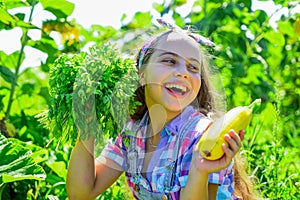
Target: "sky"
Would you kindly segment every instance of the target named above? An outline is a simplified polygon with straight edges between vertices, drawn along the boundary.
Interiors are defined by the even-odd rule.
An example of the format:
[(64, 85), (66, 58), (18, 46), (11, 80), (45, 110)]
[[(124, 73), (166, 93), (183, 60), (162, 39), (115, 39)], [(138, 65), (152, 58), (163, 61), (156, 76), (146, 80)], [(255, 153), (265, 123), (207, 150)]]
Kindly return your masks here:
[[(97, 0), (68, 0), (75, 4), (75, 9), (69, 19), (74, 19), (80, 24), (86, 28), (88, 28), (93, 24), (99, 24), (105, 26), (109, 25), (115, 27), (116, 29), (120, 28), (121, 24), (120, 20), (124, 12), (127, 16), (124, 21), (130, 20), (137, 11), (151, 11), (151, 14), (155, 17), (159, 17), (158, 13), (152, 9), (153, 2), (163, 3), (163, 0), (110, 0), (105, 2)], [(0, 31), (0, 51), (6, 52), (6, 54), (10, 54), (21, 48), (20, 40), (22, 32), (20, 28), (16, 28), (8, 31), (4, 30)], [(30, 66), (40, 66), (40, 64), (46, 60), (47, 56), (46, 54), (32, 48), (26, 46), (25, 50), (26, 58), (20, 69)], [(38, 4), (33, 15), (33, 24), (39, 27), (41, 27), (43, 20), (50, 19), (55, 19), (55, 17), (43, 10), (40, 4)], [(281, 7), (276, 5), (271, 1), (262, 1), (254, 0), (252, 9), (262, 9), (266, 11), (268, 15), (272, 14), (277, 9)], [(188, 14), (195, 0), (187, 0), (186, 4), (180, 7), (177, 11), (183, 16)], [(270, 23), (276, 26), (276, 21), (278, 20), (282, 13), (288, 11), (283, 8), (280, 12), (273, 16)], [(40, 40), (40, 32), (37, 30), (31, 30), (28, 35), (35, 40)], [(10, 10), (10, 14), (14, 14), (20, 12), (20, 8), (15, 10)], [(21, 10), (29, 14), (30, 8), (26, 9)], [(300, 12), (300, 5), (299, 5), (295, 12)], [(59, 42), (59, 38), (57, 38), (57, 42)]]
[[(155, 1), (145, 0), (111, 0), (104, 4), (96, 0), (84, 0), (86, 1), (78, 0), (68, 0), (71, 2), (75, 3), (76, 7), (71, 17), (76, 18), (78, 23), (83, 25), (87, 27), (92, 24), (99, 23), (99, 22), (103, 25), (111, 25), (117, 28), (121, 26), (120, 19), (124, 12), (127, 14), (129, 19), (133, 16), (136, 11), (153, 11), (152, 7), (152, 3), (155, 2), (162, 3), (164, 0), (153, 0)], [(281, 6), (277, 6), (271, 1), (262, 1), (254, 0), (253, 7), (255, 9), (264, 9), (269, 15)], [(187, 3), (179, 8), (177, 11), (181, 13), (183, 17), (188, 14), (191, 9), (193, 4), (196, 0), (187, 0)], [(155, 12), (150, 12), (154, 15), (158, 13)], [(96, 6), (90, 6), (94, 4)]]

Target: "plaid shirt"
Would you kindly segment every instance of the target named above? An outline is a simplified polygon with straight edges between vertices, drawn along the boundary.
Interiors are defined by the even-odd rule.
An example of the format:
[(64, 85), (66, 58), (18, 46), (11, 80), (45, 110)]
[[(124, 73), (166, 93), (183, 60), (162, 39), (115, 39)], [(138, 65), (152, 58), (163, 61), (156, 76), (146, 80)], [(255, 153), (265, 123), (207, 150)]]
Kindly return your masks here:
[[(165, 161), (171, 157), (174, 149), (175, 140), (179, 137), (175, 137), (178, 133), (182, 125), (191, 117), (203, 114), (196, 111), (192, 106), (188, 106), (182, 113), (165, 126), (161, 133), (161, 138), (149, 164), (146, 174), (146, 179), (142, 178), (140, 182), (148, 191), (164, 193), (163, 174), (164, 165)], [(127, 182), (134, 196), (136, 197), (136, 192), (134, 189), (134, 184), (132, 181), (132, 174), (128, 172), (128, 161), (127, 157), (128, 151), (128, 139), (133, 139), (136, 143), (136, 147), (138, 155), (137, 165), (139, 174), (141, 172), (145, 155), (146, 133), (149, 117), (147, 113), (146, 113), (142, 120), (137, 121), (131, 120), (128, 122), (126, 128), (119, 135), (114, 143), (111, 143), (106, 146), (101, 155), (115, 161), (117, 163), (123, 168), (126, 173)], [(207, 128), (210, 123), (208, 119), (203, 116), (192, 130), (188, 131), (182, 141), (176, 162), (175, 171), (175, 177), (172, 188), (170, 192), (172, 199), (179, 199), (180, 193), (180, 189), (185, 186), (187, 182), (189, 169), (192, 158), (193, 148), (198, 142), (202, 134)], [(234, 187), (233, 178), (233, 161), (229, 167), (219, 172), (210, 174), (209, 177), (209, 183), (219, 184), (218, 190), (217, 199), (233, 199), (233, 191)]]

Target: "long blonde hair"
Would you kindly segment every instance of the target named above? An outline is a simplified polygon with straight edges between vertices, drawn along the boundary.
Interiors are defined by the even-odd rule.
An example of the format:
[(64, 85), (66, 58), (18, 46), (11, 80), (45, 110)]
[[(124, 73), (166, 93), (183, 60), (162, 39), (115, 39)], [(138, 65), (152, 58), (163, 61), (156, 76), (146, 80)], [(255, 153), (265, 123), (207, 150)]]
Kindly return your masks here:
[(234, 177), (235, 189), (234, 193), (236, 197), (237, 196), (242, 197), (243, 200), (259, 200), (258, 193), (258, 191), (256, 191), (254, 186), (255, 182), (254, 178), (251, 178), (249, 175), (250, 171), (249, 173), (248, 165), (245, 158), (240, 154), (237, 154), (234, 159)]

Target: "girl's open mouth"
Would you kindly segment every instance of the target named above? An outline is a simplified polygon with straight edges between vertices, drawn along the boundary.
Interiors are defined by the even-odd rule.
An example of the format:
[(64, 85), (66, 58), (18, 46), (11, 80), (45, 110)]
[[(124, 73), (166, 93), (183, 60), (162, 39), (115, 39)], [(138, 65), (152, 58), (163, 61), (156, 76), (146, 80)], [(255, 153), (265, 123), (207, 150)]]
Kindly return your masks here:
[(172, 94), (176, 95), (177, 96), (179, 95), (182, 96), (184, 95), (190, 90), (185, 86), (177, 84), (173, 84), (173, 83), (171, 84), (169, 83), (165, 85), (165, 88)]

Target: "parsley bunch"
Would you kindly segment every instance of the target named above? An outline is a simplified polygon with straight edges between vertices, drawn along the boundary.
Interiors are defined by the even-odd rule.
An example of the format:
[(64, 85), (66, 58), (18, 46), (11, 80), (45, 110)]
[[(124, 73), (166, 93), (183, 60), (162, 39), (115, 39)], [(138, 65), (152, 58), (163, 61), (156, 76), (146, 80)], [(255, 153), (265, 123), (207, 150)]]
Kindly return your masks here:
[(139, 102), (133, 102), (134, 91), (137, 89), (137, 75), (133, 60), (129, 58), (122, 58), (121, 54), (111, 44), (103, 44), (91, 47), (89, 53), (81, 53), (73, 56), (63, 55), (56, 60), (53, 67), (50, 72), (50, 78), (49, 83), (50, 87), (51, 103), (48, 111), (40, 115), (40, 121), (46, 124), (48, 128), (52, 131), (55, 137), (67, 141), (75, 142), (79, 132), (82, 139), (88, 137), (92, 134), (99, 142), (103, 141), (103, 135), (107, 138), (115, 137), (124, 125), (129, 115), (139, 104)]

